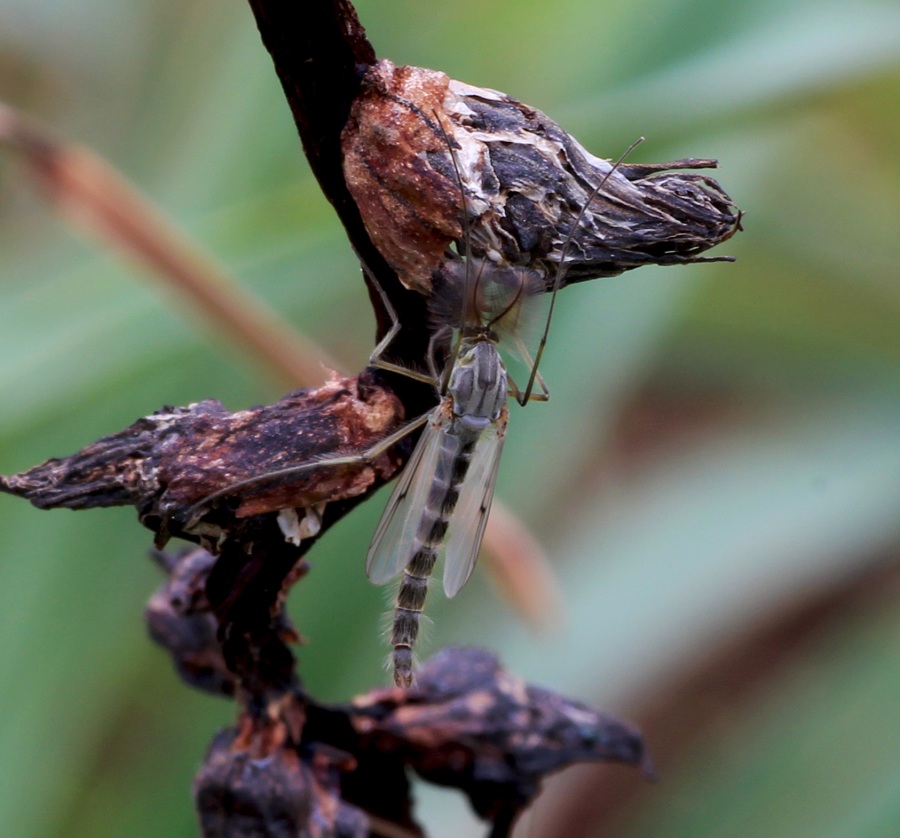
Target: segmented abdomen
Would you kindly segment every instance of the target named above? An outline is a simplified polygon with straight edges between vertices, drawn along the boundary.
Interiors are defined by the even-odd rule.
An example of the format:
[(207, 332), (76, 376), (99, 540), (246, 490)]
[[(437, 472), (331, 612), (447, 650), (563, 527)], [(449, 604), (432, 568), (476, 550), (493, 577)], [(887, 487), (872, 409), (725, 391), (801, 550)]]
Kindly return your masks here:
[(420, 616), (424, 608), (428, 585), (440, 548), (446, 535), (452, 513), (457, 503), (460, 486), (466, 475), (478, 435), (464, 430), (451, 427), (444, 433), (434, 475), (434, 479), (418, 523), (414, 549), (403, 573), (397, 593), (391, 636), (394, 682), (401, 687), (410, 687), (413, 677), (413, 651), (419, 630)]

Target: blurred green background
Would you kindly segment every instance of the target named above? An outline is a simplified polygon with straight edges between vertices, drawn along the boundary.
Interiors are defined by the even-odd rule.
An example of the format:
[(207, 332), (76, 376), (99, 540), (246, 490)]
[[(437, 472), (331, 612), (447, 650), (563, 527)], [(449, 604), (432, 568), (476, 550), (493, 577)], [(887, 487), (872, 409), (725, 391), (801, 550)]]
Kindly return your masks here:
[[(530, 522), (559, 572), (566, 604), (565, 626), (539, 638), (502, 606), (482, 573), (451, 603), (434, 596), (428, 652), (450, 642), (488, 642), (517, 673), (644, 724), (663, 779), (651, 787), (623, 767), (567, 773), (554, 781), (520, 835), (844, 838), (900, 835), (900, 583), (900, 86), (900, 6), (895, 2), (604, 0), (422, 2), (360, 0), (356, 6), (379, 55), (506, 92), (547, 112), (597, 155), (615, 158), (639, 134), (648, 137), (633, 160), (718, 157), (720, 182), (746, 212), (745, 232), (718, 249), (739, 262), (641, 271), (568, 289), (560, 298), (543, 372), (553, 392), (550, 404), (513, 412), (497, 495)], [(175, 0), (1, 0), (0, 5), (0, 97), (109, 159), (262, 297), (354, 371), (364, 365), (374, 329), (358, 269), (337, 220), (308, 171), (279, 85), (245, 4)], [(145, 635), (141, 608), (160, 579), (144, 555), (151, 541), (130, 510), (42, 512), (4, 495), (0, 506), (0, 832), (16, 838), (195, 835), (189, 785), (209, 738), (233, 716), (230, 704), (188, 691)], [(99, 251), (48, 213), (12, 154), (1, 154), (0, 179), (0, 472), (9, 474), (76, 449), (164, 405), (217, 397), (233, 410), (279, 397), (278, 387), (137, 271)], [(309, 645), (300, 652), (305, 683), (324, 699), (340, 699), (382, 683), (384, 593), (366, 582), (362, 556), (383, 504), (375, 498), (332, 530), (310, 556), (314, 571), (297, 589), (290, 606)], [(424, 818), (437, 837), (483, 835), (457, 795), (423, 789)], [(765, 654), (748, 655), (747, 638), (769, 631)], [(591, 807), (614, 782), (623, 789), (618, 803)], [(803, 617), (806, 632), (781, 631)]]

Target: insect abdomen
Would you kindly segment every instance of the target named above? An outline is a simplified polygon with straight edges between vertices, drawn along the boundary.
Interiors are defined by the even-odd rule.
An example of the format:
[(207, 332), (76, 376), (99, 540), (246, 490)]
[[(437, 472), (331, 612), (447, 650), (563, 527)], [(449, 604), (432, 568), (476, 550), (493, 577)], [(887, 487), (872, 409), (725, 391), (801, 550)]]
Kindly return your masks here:
[(401, 687), (409, 687), (413, 679), (413, 651), (419, 631), (420, 616), (424, 608), (429, 581), (442, 543), (446, 535), (452, 513), (458, 500), (460, 486), (467, 472), (476, 440), (447, 433), (443, 439), (432, 486), (418, 523), (415, 549), (404, 570), (397, 593), (391, 636), (394, 682)]

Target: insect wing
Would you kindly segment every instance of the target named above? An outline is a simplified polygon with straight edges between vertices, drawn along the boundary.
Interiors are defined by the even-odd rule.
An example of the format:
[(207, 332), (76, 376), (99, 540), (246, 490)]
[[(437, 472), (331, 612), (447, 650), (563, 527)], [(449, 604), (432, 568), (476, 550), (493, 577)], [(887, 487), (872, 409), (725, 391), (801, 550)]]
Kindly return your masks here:
[(501, 420), (486, 430), (476, 444), (469, 467), (460, 489), (459, 499), (450, 521), (443, 576), (443, 586), (447, 597), (453, 597), (465, 584), (475, 567), (491, 505), (505, 432), (505, 419)]
[(429, 421), (389, 500), (372, 540), (367, 554), (366, 571), (371, 582), (378, 585), (386, 583), (403, 570), (412, 556), (418, 533), (418, 525), (431, 487), (442, 446), (443, 429)]

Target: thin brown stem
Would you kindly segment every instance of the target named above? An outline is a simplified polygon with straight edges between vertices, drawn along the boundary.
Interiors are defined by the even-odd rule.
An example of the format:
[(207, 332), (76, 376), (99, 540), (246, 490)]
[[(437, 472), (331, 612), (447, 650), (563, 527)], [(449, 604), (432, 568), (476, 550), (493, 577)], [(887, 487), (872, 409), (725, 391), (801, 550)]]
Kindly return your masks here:
[(45, 130), (12, 109), (0, 103), (0, 142), (24, 155), (28, 169), (53, 207), (75, 226), (107, 248), (115, 250), (144, 268), (197, 314), (227, 342), (238, 345), (264, 370), (286, 387), (313, 386), (326, 378), (325, 368), (339, 370), (340, 365), (239, 284), (225, 268), (167, 219), (162, 212), (115, 168), (87, 148), (58, 141)]

